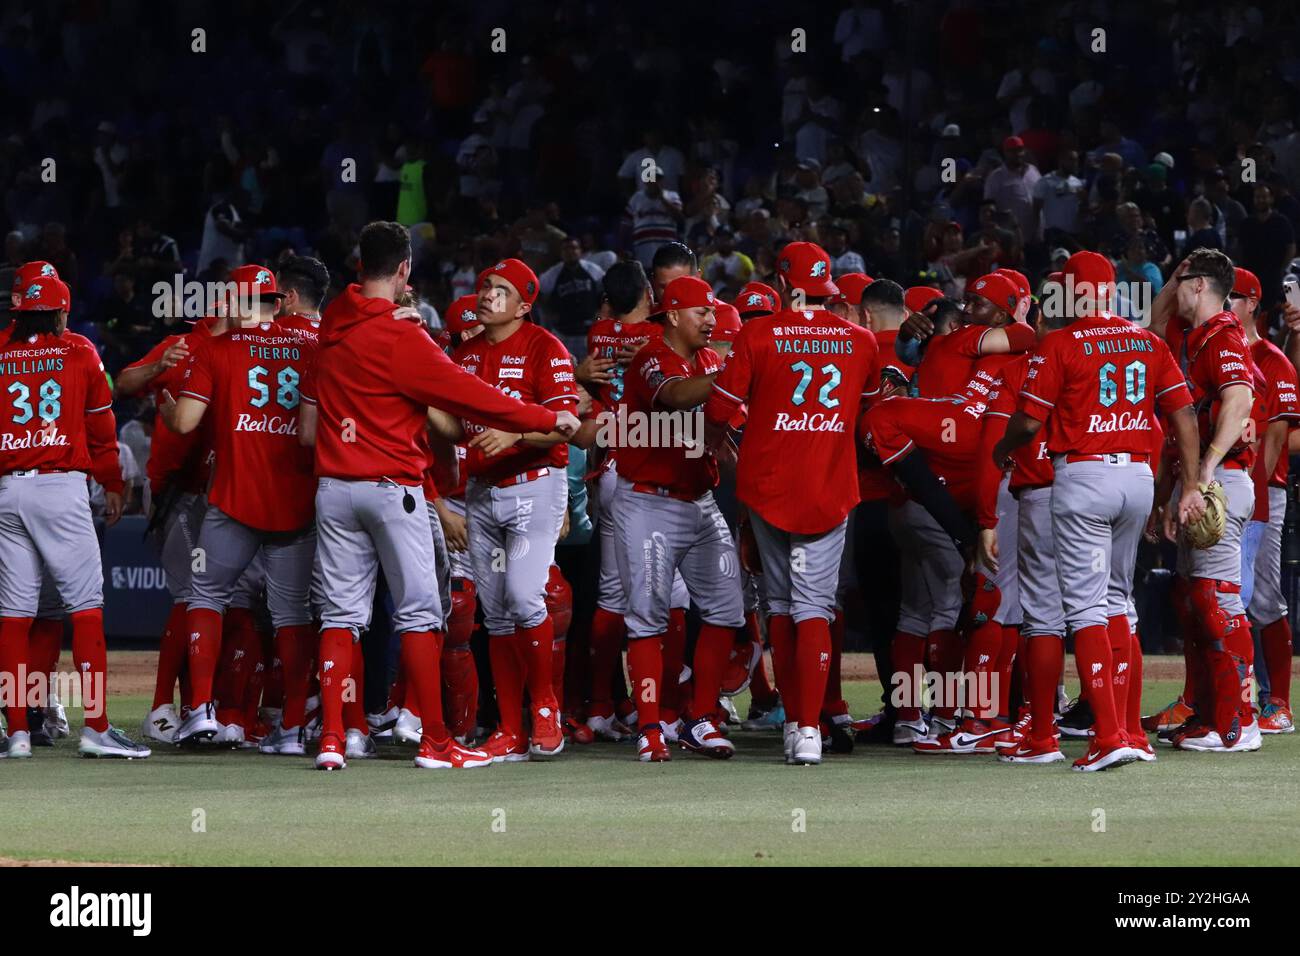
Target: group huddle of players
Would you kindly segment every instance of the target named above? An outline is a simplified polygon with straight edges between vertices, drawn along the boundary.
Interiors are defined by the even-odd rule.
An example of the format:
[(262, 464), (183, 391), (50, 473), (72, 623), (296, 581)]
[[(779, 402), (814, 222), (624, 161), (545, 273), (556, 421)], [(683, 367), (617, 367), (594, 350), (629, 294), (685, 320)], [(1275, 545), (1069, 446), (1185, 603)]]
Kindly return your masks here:
[[(731, 695), (750, 689), (752, 726), (781, 729), (786, 762), (805, 765), (880, 736), (923, 754), (995, 754), (1008, 763), (1060, 762), (1057, 704), (1069, 632), (1091, 724), (1083, 772), (1156, 759), (1148, 729), (1185, 751), (1258, 750), (1261, 734), (1288, 732), (1291, 640), (1280, 577), (1288, 434), (1300, 419), (1294, 367), (1255, 327), (1260, 283), (1217, 251), (1193, 251), (1156, 298), (1145, 328), (1109, 312), (1116, 275), (1105, 257), (1081, 251), (1034, 296), (1024, 275), (1005, 268), (970, 281), (962, 301), (854, 273), (832, 280), (829, 256), (814, 243), (790, 242), (778, 255), (778, 288), (752, 282), (727, 304), (696, 274), (694, 254), (676, 242), (660, 250), (649, 276), (636, 261), (613, 265), (582, 361), (530, 318), (539, 280), (524, 262), (509, 258), (480, 273), (476, 292), (451, 304), (442, 334), (429, 334), (410, 305), (410, 237), (395, 223), (371, 223), (360, 236), (361, 278), (320, 312), (329, 277), (314, 258), (235, 269), (228, 292), (186, 333), (169, 337), (118, 376), (119, 395), (151, 395), (158, 409), (148, 467), (151, 525), (172, 598), (145, 737), (169, 745), (215, 745), (313, 757), (322, 770), (374, 755), (377, 736), (417, 745), (416, 766), (459, 769), (554, 757), (570, 742), (634, 740), (637, 760), (669, 761), (672, 745), (717, 759), (733, 756)], [(19, 270), (0, 360), (0, 626), (0, 675), (21, 688), (55, 670), (68, 619), (75, 667), (90, 690), (79, 748), (87, 756), (148, 757), (151, 751), (107, 722), (101, 572), (85, 477), (104, 486), (108, 522), (120, 515), (120, 478), (110, 390), (92, 343), (66, 330), (70, 293), (47, 262)], [(888, 706), (876, 719), (853, 722), (839, 688), (849, 527), (877, 513), (899, 568), (899, 609), (892, 635), (874, 634)], [(1180, 542), (1176, 601), (1188, 671), (1180, 700), (1151, 718), (1140, 716), (1142, 660), (1132, 590), (1141, 536)], [(600, 559), (594, 613), (581, 648), (568, 643), (573, 601), (555, 555), (588, 502)], [(6, 698), (9, 758), (68, 731), (57, 708)], [(384, 709), (367, 713), (362, 639), (382, 613), (401, 644), (383, 664), (392, 681)], [(1179, 530), (1200, 518), (1211, 481), (1225, 490), (1228, 516), (1218, 544), (1194, 549)], [(1255, 624), (1270, 690), (1254, 705)]]

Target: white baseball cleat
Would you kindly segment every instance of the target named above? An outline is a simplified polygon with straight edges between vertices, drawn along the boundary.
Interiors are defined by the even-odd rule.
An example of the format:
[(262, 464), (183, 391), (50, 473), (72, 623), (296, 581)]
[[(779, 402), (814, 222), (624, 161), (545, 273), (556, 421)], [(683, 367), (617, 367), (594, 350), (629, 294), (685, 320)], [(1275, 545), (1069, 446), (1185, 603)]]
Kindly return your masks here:
[(679, 719), (671, 723), (661, 720), (660, 725), (664, 740), (668, 743), (675, 743), (679, 742), (681, 729), (683, 725), (682, 721)]
[(348, 760), (372, 758), (377, 756), (377, 748), (370, 735), (364, 733), (358, 729), (347, 729), (346, 736), (345, 756)]
[(625, 740), (628, 736), (614, 716), (604, 716), (594, 715), (587, 718), (586, 723), (597, 739), (616, 742)]
[(46, 707), (44, 712), (45, 720), (45, 729), (52, 739), (67, 738), (70, 734), (70, 727), (66, 715), (65, 709), (52, 690), (50, 705)]
[(223, 725), (211, 741), (212, 745), (236, 748), (240, 747), (245, 741), (246, 735), (242, 725), (232, 723)]
[(790, 759), (790, 764), (799, 765), (815, 765), (820, 764), (822, 757), (822, 739), (819, 727), (798, 727)]
[(406, 708), (401, 708), (393, 728), (393, 737), (396, 742), (419, 745), (422, 737), (422, 721)]
[(262, 740), (258, 748), (260, 753), (272, 755), (305, 756), (305, 743), (298, 727), (286, 728), (277, 726)]
[(1231, 746), (1226, 745), (1217, 731), (1209, 730), (1203, 735), (1189, 736), (1182, 738), (1177, 745), (1177, 749), (1198, 752), (1227, 753), (1238, 753), (1259, 751), (1262, 746), (1262, 737), (1257, 719), (1241, 729), (1239, 742)]
[(366, 718), (370, 733), (375, 733), (390, 730), (397, 722), (400, 712), (398, 707), (390, 707), (386, 710), (378, 713), (367, 713)]
[(896, 721), (893, 730), (893, 743), (897, 746), (910, 746), (929, 737), (929, 730), (923, 717), (915, 721)]
[(716, 759), (725, 759), (734, 755), (735, 749), (733, 745), (708, 718), (702, 718), (684, 724), (678, 739), (684, 748)]
[(29, 731), (16, 731), (9, 736), (5, 757), (12, 759), (30, 758), (32, 754)]
[(209, 701), (192, 710), (182, 722), (176, 732), (173, 742), (177, 745), (181, 745), (192, 742), (200, 742), (215, 737), (222, 729), (220, 723), (216, 720), (213, 704)]
[(794, 721), (787, 721), (782, 725), (783, 739), (783, 747), (785, 759), (787, 763), (792, 762), (793, 752), (798, 736), (798, 724)]
[(180, 719), (171, 703), (166, 703), (151, 710), (142, 727), (142, 735), (159, 743), (171, 744), (175, 742), (175, 735), (181, 724)]
[(82, 727), (78, 749), (82, 757), (101, 757), (135, 759), (143, 759), (151, 756), (151, 749), (133, 741), (117, 728), (109, 725), (105, 731), (98, 732), (88, 727)]

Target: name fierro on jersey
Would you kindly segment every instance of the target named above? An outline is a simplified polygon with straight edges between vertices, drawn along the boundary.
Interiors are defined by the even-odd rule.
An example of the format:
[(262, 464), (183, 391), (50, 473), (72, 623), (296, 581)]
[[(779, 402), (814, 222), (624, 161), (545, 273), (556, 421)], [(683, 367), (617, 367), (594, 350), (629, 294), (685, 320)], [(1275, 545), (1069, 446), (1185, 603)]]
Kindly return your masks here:
[[(257, 344), (249, 344), (248, 349), (249, 358), (263, 361), (300, 360), (300, 349), (296, 347), (280, 347)], [(292, 342), (292, 339), (285, 339), (286, 342)]]
[(64, 361), (63, 357), (57, 357), (30, 362), (25, 360), (20, 362), (6, 362), (0, 363), (0, 372), (7, 375), (18, 376), (28, 374), (64, 370)]

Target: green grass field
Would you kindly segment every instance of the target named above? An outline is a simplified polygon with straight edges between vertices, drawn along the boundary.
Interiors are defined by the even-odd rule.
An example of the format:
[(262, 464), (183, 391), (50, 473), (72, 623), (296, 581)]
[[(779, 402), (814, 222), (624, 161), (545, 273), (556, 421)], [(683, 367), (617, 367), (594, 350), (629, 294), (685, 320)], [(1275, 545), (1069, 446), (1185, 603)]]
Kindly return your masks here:
[[(0, 790), (9, 809), (0, 825), (0, 859), (194, 865), (465, 864), (986, 865), (1236, 865), (1293, 863), (1300, 840), (1300, 735), (1268, 737), (1259, 753), (1227, 756), (1174, 753), (1161, 744), (1159, 761), (1088, 776), (1071, 772), (1066, 764), (1009, 767), (990, 757), (919, 757), (907, 751), (861, 746), (850, 756), (828, 756), (821, 767), (786, 767), (777, 733), (735, 733), (738, 757), (724, 764), (680, 752), (669, 765), (640, 765), (628, 744), (572, 747), (555, 762), (495, 766), (472, 772), (432, 772), (413, 769), (411, 748), (385, 748), (377, 760), (353, 762), (344, 773), (315, 773), (308, 759), (267, 757), (247, 752), (159, 752), (144, 762), (82, 760), (75, 753), (76, 713), (73, 736), (27, 761), (0, 761)], [(144, 697), (112, 698), (109, 714), (134, 734), (148, 706)], [(874, 711), (875, 684), (845, 685), (856, 715)], [(1179, 688), (1163, 681), (1145, 687), (1147, 709), (1168, 702)], [(1083, 753), (1081, 742), (1063, 747), (1071, 759)]]

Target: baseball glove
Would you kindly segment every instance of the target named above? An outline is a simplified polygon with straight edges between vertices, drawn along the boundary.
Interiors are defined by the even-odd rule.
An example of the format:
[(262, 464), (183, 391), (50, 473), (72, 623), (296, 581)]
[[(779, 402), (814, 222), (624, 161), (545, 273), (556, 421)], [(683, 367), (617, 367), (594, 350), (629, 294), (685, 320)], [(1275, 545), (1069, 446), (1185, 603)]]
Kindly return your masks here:
[(1198, 486), (1204, 498), (1205, 509), (1200, 519), (1184, 526), (1183, 532), (1186, 543), (1194, 548), (1204, 550), (1212, 547), (1220, 541), (1225, 529), (1227, 514), (1227, 500), (1222, 485), (1215, 480), (1207, 485)]

